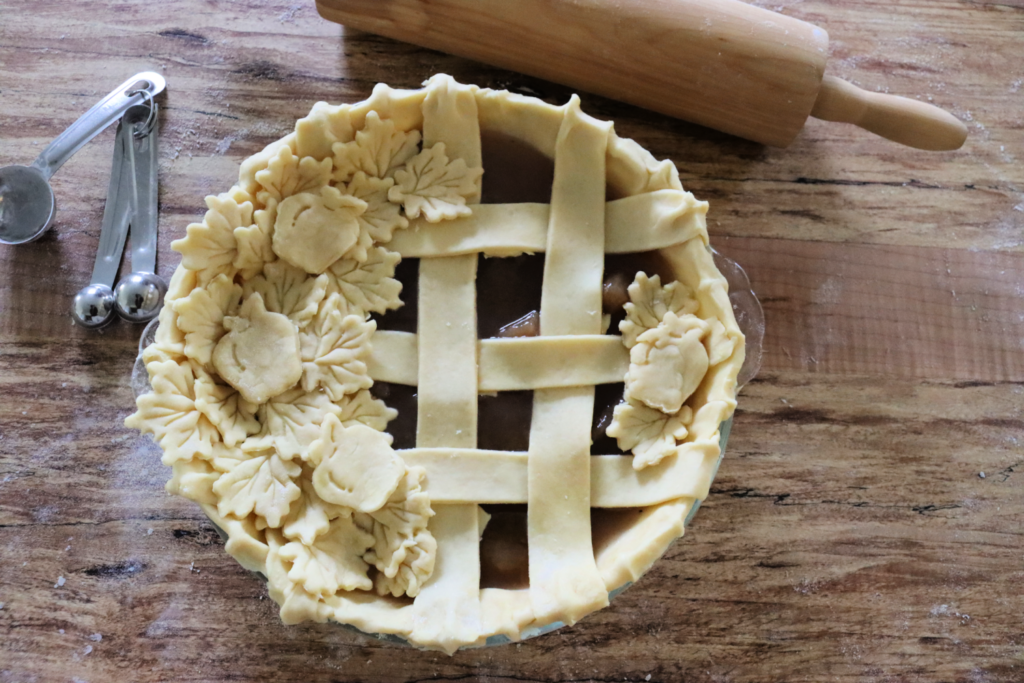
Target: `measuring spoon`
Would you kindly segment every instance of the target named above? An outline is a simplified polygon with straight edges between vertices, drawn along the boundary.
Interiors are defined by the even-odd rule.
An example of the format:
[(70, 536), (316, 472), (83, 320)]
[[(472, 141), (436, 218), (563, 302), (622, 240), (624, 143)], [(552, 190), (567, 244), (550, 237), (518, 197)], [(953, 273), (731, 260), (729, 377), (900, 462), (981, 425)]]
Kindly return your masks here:
[(73, 300), (71, 312), (75, 322), (83, 327), (95, 329), (105, 326), (114, 318), (114, 295), (111, 288), (121, 259), (135, 201), (134, 148), (132, 142), (133, 126), (122, 124), (118, 126), (107, 198), (102, 221), (99, 245), (90, 284), (78, 292)]
[(85, 144), (121, 116), (128, 108), (154, 96), (165, 89), (164, 77), (154, 72), (142, 72), (129, 79), (94, 106), (49, 144), (30, 166), (14, 165), (0, 168), (0, 244), (16, 245), (30, 242), (41, 236), (52, 223), (56, 210), (55, 198), (48, 180), (67, 160)]
[(135, 323), (145, 322), (157, 316), (167, 289), (167, 283), (156, 274), (156, 266), (158, 223), (158, 153), (156, 127), (158, 110), (155, 102), (150, 102), (148, 106), (140, 105), (130, 108), (122, 121), (131, 123), (134, 134), (128, 137), (134, 148), (134, 173), (136, 185), (136, 201), (131, 220), (131, 264), (133, 272), (120, 280), (114, 289), (115, 307), (117, 314), (124, 320)]

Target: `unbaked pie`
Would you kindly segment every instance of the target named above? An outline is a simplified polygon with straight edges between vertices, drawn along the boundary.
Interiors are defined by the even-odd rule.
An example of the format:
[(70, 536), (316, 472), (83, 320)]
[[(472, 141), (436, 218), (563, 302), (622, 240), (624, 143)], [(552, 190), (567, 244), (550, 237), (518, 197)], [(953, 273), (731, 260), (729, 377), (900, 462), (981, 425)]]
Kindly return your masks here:
[(263, 573), (286, 623), (333, 620), (444, 651), (525, 636), (556, 623), (571, 623), (608, 604), (609, 594), (639, 577), (682, 532), (687, 517), (707, 492), (720, 456), (720, 428), (733, 412), (745, 342), (732, 314), (726, 282), (711, 260), (704, 216), (708, 206), (683, 190), (675, 168), (580, 111), (578, 97), (560, 107), (515, 94), (462, 85), (440, 74), (415, 91), (378, 86), (366, 102), (335, 107), (319, 102), (289, 135), (242, 163), (238, 185), (208, 199), (206, 217), (172, 245), (181, 255), (153, 343), (142, 352), (151, 386), (125, 424), (153, 435), (173, 471), (168, 490), (196, 501), (227, 537), (226, 550), (246, 568)]

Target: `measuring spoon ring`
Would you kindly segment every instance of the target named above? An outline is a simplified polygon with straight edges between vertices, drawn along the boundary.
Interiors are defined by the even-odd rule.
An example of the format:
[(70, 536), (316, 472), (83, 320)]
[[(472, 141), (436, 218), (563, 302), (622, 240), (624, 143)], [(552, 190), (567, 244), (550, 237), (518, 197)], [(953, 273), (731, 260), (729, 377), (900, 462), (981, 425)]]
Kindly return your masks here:
[(162, 305), (168, 284), (156, 273), (158, 222), (158, 181), (157, 104), (150, 100), (147, 105), (138, 105), (127, 111), (122, 122), (134, 130), (128, 141), (134, 146), (134, 165), (132, 170), (136, 181), (136, 205), (132, 212), (130, 231), (131, 237), (131, 265), (133, 272), (122, 278), (114, 289), (115, 307), (117, 314), (124, 320), (134, 323), (145, 322), (155, 317)]

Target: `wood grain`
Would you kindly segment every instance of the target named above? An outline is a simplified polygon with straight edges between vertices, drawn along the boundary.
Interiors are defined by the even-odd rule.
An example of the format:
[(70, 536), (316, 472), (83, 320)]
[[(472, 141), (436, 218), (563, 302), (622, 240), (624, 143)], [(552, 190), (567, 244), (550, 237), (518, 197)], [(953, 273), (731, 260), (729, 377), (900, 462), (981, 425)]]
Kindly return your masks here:
[[(1015, 682), (1024, 679), (1022, 492), (1024, 421), (1024, 169), (1024, 6), (1015, 0), (773, 0), (754, 3), (827, 28), (832, 39), (829, 72), (870, 90), (916, 95), (956, 113), (972, 131), (964, 149), (941, 154), (907, 150), (846, 125), (812, 121), (789, 149), (774, 150), (584, 93), (583, 108), (678, 166), (688, 189), (712, 202), (709, 224), (715, 245), (746, 267), (765, 306), (767, 328), (763, 374), (744, 389), (725, 461), (709, 497), (687, 534), (638, 584), (575, 627), (516, 645), (445, 655), (418, 652), (329, 625), (282, 626), (261, 580), (235, 564), (195, 505), (162, 493), (166, 474), (153, 445), (119, 426), (132, 407), (128, 381), (139, 329), (120, 325), (98, 335), (73, 328), (66, 311), (71, 297), (87, 280), (98, 237), (113, 138), (110, 130), (84, 149), (53, 178), (60, 211), (55, 228), (37, 243), (0, 252), (0, 683), (28, 681), (586, 681), (875, 682)], [(378, 81), (411, 88), (438, 70), (483, 86), (504, 87), (563, 104), (570, 92), (560, 86), (332, 25), (318, 18), (312, 2), (57, 3), (0, 1), (0, 164), (29, 162), (45, 143), (115, 84), (140, 69), (160, 69), (169, 79), (161, 114), (161, 272), (168, 275), (179, 260), (168, 245), (202, 214), (202, 196), (230, 187), (242, 159), (288, 131), (316, 100), (363, 100)]]
[(1024, 371), (1024, 254), (1013, 252), (985, 252), (932, 248), (872, 245), (845, 245), (840, 249), (827, 242), (726, 237), (716, 242), (721, 252), (746, 266), (766, 313), (766, 342), (765, 369), (804, 369), (825, 373), (993, 381), (1023, 381)]

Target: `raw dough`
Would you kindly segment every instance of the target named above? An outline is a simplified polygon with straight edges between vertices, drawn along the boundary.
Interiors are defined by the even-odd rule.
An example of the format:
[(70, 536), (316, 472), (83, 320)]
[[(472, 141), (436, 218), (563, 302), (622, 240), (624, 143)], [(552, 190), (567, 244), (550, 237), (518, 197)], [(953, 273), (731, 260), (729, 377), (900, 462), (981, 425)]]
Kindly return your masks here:
[(224, 318), (224, 327), (228, 333), (218, 342), (213, 354), (213, 364), (220, 376), (240, 393), (245, 400), (259, 405), (293, 387), (302, 376), (298, 333), (293, 323), (284, 315), (267, 311), (261, 295), (255, 292), (247, 298), (238, 315)]

